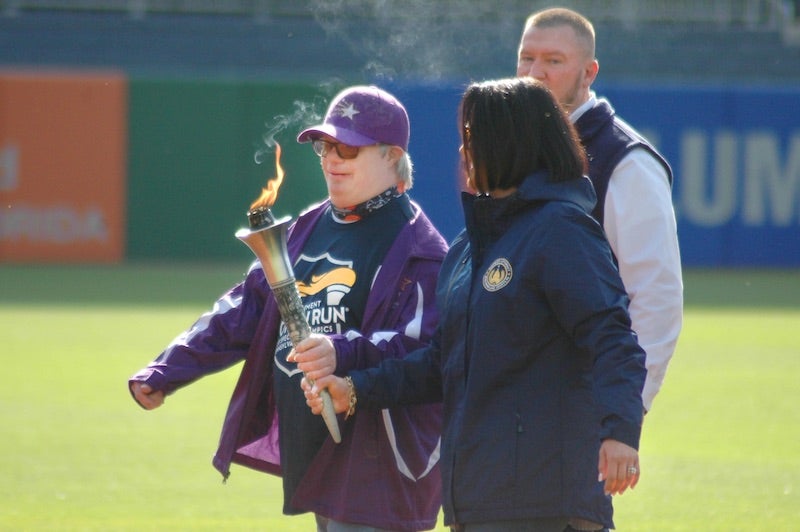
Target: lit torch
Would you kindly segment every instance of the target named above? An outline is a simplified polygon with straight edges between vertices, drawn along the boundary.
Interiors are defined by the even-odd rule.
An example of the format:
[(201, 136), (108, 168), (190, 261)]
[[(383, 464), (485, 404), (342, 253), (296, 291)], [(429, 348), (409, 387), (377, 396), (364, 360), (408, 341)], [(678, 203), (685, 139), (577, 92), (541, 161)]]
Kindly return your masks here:
[[(276, 144), (276, 177), (268, 182), (261, 195), (250, 207), (247, 213), (249, 226), (236, 232), (235, 236), (249, 246), (260, 262), (268, 283), (272, 290), (278, 305), (281, 317), (286, 326), (294, 347), (311, 334), (311, 329), (307, 321), (288, 254), (286, 242), (286, 232), (291, 220), (289, 216), (276, 221), (270, 210), (277, 197), (277, 191), (283, 180), (284, 172), (280, 164), (280, 145)], [(328, 391), (325, 389), (320, 392), (323, 403), (322, 417), (333, 439), (337, 444), (342, 440), (332, 400)]]

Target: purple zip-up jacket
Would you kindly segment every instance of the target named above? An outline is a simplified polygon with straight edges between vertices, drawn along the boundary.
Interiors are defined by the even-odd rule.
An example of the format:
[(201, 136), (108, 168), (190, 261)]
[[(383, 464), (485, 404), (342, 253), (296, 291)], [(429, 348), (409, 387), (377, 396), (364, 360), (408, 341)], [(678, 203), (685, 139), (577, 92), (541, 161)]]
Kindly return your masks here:
[[(292, 507), (346, 522), (407, 531), (434, 529), (441, 502), (441, 477), (438, 464), (441, 427), (441, 405), (423, 405), (379, 410), (361, 409), (348, 420), (338, 417), (343, 439), (338, 445), (329, 437), (319, 450), (291, 501)], [(213, 308), (177, 339), (153, 362), (131, 378), (168, 394), (200, 378), (245, 360), (224, 421), (218, 449), (212, 462), (227, 480), (232, 462), (273, 474), (281, 475), (277, 408), (273, 394), (273, 361), (280, 322), (277, 306), (259, 263), (254, 263), (245, 280), (220, 298)], [(448, 246), (419, 207), (413, 203), (415, 215), (400, 232), (386, 256), (368, 297), (360, 330), (332, 336), (337, 356), (336, 374), (345, 375), (351, 370), (375, 366), (384, 358), (399, 358), (429, 342), (438, 320), (434, 295), (438, 272)], [(327, 199), (300, 216), (288, 233), (287, 249), (292, 262), (296, 262), (310, 233), (328, 205)]]

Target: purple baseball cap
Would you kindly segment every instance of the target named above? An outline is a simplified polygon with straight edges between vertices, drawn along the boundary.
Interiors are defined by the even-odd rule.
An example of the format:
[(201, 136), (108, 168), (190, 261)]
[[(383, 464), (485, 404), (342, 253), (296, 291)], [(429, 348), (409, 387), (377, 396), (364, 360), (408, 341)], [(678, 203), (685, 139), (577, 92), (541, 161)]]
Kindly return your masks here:
[(410, 134), (409, 118), (406, 109), (394, 96), (375, 86), (354, 86), (341, 91), (330, 103), (323, 123), (303, 130), (297, 137), (297, 141), (302, 143), (311, 141), (320, 136), (327, 135), (344, 144), (355, 146), (366, 146), (380, 143), (399, 146), (407, 151)]

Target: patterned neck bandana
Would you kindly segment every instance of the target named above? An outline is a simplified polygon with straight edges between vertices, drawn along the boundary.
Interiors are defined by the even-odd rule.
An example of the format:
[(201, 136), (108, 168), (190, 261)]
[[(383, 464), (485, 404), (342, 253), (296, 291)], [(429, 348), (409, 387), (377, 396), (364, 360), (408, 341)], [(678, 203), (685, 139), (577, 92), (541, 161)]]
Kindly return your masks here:
[(345, 222), (352, 222), (357, 221), (386, 205), (394, 199), (403, 195), (403, 193), (399, 191), (396, 185), (384, 191), (376, 196), (354, 206), (343, 208), (339, 208), (331, 204), (331, 208), (335, 219)]

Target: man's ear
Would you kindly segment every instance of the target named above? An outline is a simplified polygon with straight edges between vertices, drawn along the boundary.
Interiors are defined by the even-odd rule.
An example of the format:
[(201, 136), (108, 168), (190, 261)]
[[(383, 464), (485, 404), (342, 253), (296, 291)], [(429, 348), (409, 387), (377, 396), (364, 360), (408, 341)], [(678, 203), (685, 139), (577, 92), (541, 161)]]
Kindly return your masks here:
[(585, 69), (585, 82), (589, 88), (594, 82), (598, 74), (599, 70), (599, 63), (596, 58), (588, 63)]

